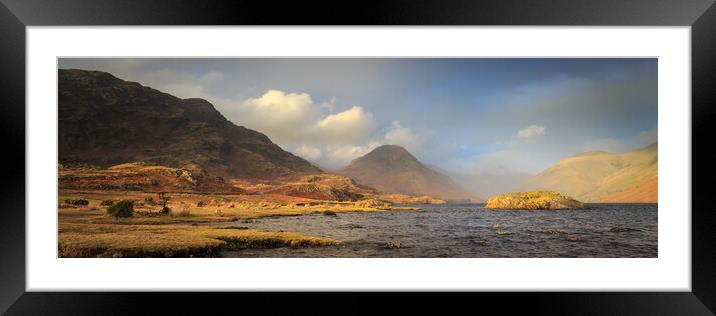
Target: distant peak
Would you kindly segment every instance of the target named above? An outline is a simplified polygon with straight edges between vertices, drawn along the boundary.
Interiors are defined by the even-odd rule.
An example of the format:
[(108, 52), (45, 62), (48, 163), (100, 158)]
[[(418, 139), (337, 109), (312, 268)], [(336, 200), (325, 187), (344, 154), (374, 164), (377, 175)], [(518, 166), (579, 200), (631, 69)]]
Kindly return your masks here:
[(391, 165), (409, 163), (416, 164), (414, 163), (420, 164), (416, 157), (411, 154), (408, 150), (398, 145), (381, 145), (365, 155), (355, 159), (349, 165), (353, 165), (357, 163), (378, 163), (382, 165)]
[(394, 158), (400, 158), (404, 159), (417, 160), (408, 150), (401, 146), (397, 145), (381, 145), (370, 152), (364, 157), (373, 156), (381, 156), (388, 155)]
[(394, 145), (390, 144), (388, 145), (382, 145), (378, 147), (377, 147), (371, 152), (382, 151), (395, 151), (409, 153), (404, 147), (398, 145)]

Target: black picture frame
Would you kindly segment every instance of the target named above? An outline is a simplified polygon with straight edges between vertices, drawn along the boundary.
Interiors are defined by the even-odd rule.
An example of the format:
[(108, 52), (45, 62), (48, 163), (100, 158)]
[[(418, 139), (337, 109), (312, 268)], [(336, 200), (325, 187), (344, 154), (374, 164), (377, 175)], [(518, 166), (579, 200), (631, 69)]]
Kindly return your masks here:
[(463, 295), (435, 295), (442, 300), (436, 307), (430, 304), (435, 298), (415, 293), (405, 306), (401, 303), (385, 309), (405, 311), (409, 309), (457, 311), (467, 304), (477, 309), (504, 301), (511, 305), (497, 304), (513, 312), (521, 310), (532, 313), (570, 314), (649, 315), (712, 315), (716, 309), (716, 220), (710, 205), (709, 180), (716, 178), (714, 170), (707, 164), (716, 158), (708, 143), (716, 106), (716, 7), (713, 0), (684, 1), (672, 0), (593, 1), (583, 0), (536, 1), (532, 0), (472, 1), (420, 1), (398, 0), (342, 2), (316, 1), (252, 1), (150, 0), (138, 1), (116, 0), (75, 0), (53, 1), (27, 0), (0, 0), (0, 79), (2, 111), (0, 118), (3, 145), (2, 202), (0, 213), (0, 310), (10, 315), (79, 314), (145, 314), (156, 308), (165, 313), (187, 314), (195, 310), (207, 313), (216, 307), (223, 308), (239, 299), (246, 304), (270, 306), (274, 309), (294, 309), (299, 304), (275, 304), (287, 301), (341, 304), (353, 311), (370, 311), (370, 302), (383, 302), (372, 293), (332, 294), (303, 294), (290, 296), (273, 293), (270, 297), (249, 293), (74, 293), (26, 292), (25, 281), (25, 37), (27, 26), (118, 25), (478, 25), (596, 25), (691, 26), (692, 80), (692, 170), (692, 196), (691, 214), (692, 222), (692, 292), (598, 293), (476, 293), (466, 300)]

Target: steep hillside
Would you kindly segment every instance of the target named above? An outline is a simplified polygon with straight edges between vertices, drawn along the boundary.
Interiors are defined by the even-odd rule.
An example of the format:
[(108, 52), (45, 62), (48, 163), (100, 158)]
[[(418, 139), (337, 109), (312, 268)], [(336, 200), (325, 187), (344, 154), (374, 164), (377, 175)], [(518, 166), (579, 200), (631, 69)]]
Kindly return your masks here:
[(479, 196), (467, 191), (457, 184), (449, 177), (424, 165), (405, 149), (395, 145), (385, 145), (377, 148), (365, 155), (352, 161), (348, 166), (338, 171), (338, 173), (351, 177), (361, 184), (373, 187), (386, 193), (398, 193), (412, 195), (425, 195), (454, 201), (463, 200), (482, 200)]
[(653, 178), (653, 179), (645, 181), (636, 186), (621, 192), (610, 195), (600, 199), (599, 202), (619, 202), (642, 203), (651, 203), (658, 202), (658, 178)]
[(202, 99), (181, 99), (139, 84), (119, 79), (108, 73), (73, 69), (58, 71), (59, 129), (59, 162), (68, 165), (86, 164), (103, 167), (138, 161), (190, 169), (202, 169), (213, 175), (234, 178), (251, 178), (268, 179), (295, 174), (320, 172), (322, 171), (303, 159), (283, 150), (263, 134), (234, 124), (226, 119), (208, 102)]
[(658, 145), (655, 143), (639, 150), (620, 154), (601, 152), (587, 152), (570, 157), (558, 162), (527, 181), (524, 188), (534, 190), (552, 190), (569, 195), (584, 201), (599, 201), (606, 198), (612, 202), (635, 202), (634, 198), (641, 202), (657, 202), (657, 190), (656, 181), (658, 174)]

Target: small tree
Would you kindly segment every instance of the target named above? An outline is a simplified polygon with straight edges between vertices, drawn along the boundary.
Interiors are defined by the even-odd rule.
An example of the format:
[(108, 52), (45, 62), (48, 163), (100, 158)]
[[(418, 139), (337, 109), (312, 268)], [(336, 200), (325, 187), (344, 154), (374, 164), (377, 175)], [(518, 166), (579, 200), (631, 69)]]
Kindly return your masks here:
[(106, 210), (111, 215), (115, 217), (133, 217), (134, 208), (133, 210), (134, 202), (131, 200), (122, 200), (116, 203), (115, 203)]
[(171, 198), (164, 192), (159, 192), (158, 195), (162, 205), (161, 213), (164, 215), (168, 215), (170, 214), (170, 210), (167, 206), (168, 200)]

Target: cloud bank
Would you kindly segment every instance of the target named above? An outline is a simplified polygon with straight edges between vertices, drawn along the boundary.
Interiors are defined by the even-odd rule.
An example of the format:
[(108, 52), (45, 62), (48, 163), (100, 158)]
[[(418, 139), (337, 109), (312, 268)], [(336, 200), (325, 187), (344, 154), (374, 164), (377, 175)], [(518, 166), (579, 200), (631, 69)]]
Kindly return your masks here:
[(336, 110), (341, 107), (335, 96), (324, 102), (315, 102), (311, 95), (305, 92), (287, 92), (271, 89), (259, 96), (250, 98), (238, 103), (234, 103), (229, 119), (266, 134), (281, 146), (308, 160), (328, 169), (335, 169), (345, 166), (352, 160), (359, 157), (384, 144), (393, 144), (405, 147), (412, 152), (419, 152), (428, 138), (429, 133), (416, 133), (397, 120), (393, 120), (387, 128), (379, 129), (375, 115), (359, 105), (352, 105), (341, 111)]
[(529, 140), (537, 138), (545, 135), (545, 127), (540, 125), (531, 125), (518, 131), (517, 136), (522, 139), (527, 140)]

